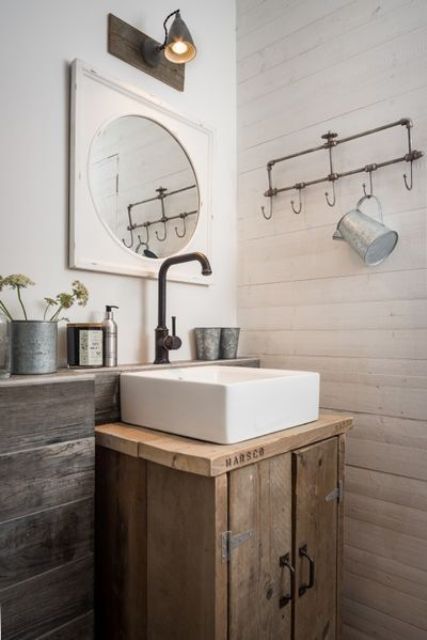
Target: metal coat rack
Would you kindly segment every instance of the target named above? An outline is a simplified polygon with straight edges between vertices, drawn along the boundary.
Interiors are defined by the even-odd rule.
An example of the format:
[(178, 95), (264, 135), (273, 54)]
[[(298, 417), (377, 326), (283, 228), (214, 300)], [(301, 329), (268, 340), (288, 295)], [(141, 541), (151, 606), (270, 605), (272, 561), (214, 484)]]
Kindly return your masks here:
[[(326, 142), (318, 146), (285, 156), (271, 160), (267, 164), (268, 188), (263, 195), (269, 199), (269, 210), (267, 214), (263, 205), (260, 211), (266, 220), (271, 220), (273, 213), (273, 198), (280, 193), (294, 190), (298, 191), (298, 205), (295, 205), (295, 201), (291, 200), (292, 211), (296, 214), (300, 214), (302, 210), (301, 192), (306, 188), (313, 185), (329, 182), (332, 187), (332, 196), (327, 190), (325, 194), (326, 202), (331, 207), (336, 205), (335, 182), (339, 179), (357, 174), (366, 172), (369, 176), (370, 187), (368, 192), (364, 183), (363, 188), (365, 195), (373, 195), (372, 173), (384, 167), (403, 162), (410, 162), (410, 177), (405, 173), (403, 177), (404, 184), (407, 190), (413, 190), (413, 162), (425, 154), (421, 151), (413, 149), (411, 132), (413, 125), (412, 121), (406, 117), (397, 121), (342, 138), (338, 138), (338, 134), (330, 131), (320, 137)], [(336, 146), (398, 126), (405, 126), (407, 133), (407, 153), (399, 157), (381, 162), (368, 164), (348, 171), (340, 172), (335, 171), (333, 150)], [(323, 149), (328, 150), (329, 172), (326, 176), (305, 182), (298, 182), (292, 185), (277, 187), (273, 186), (272, 170), (275, 165), (301, 156), (313, 153)]]
[[(135, 242), (134, 233), (136, 229), (145, 229), (145, 240), (138, 233), (137, 237), (139, 243), (134, 251), (138, 252), (141, 247), (146, 246), (148, 249), (149, 243), (149, 228), (154, 225), (163, 225), (163, 232), (161, 236), (158, 230), (155, 231), (156, 238), (160, 242), (166, 241), (168, 234), (167, 222), (174, 220), (182, 220), (182, 226), (181, 231), (175, 224), (175, 232), (178, 238), (184, 238), (187, 232), (187, 218), (198, 213), (198, 209), (190, 211), (185, 211), (170, 216), (166, 215), (164, 200), (171, 196), (196, 188), (196, 183), (185, 187), (168, 192), (167, 188), (161, 186), (156, 189), (157, 195), (147, 199), (132, 203), (127, 206), (128, 222), (127, 229), (130, 235), (129, 243), (122, 237), (123, 244), (128, 248), (132, 248)], [(132, 215), (132, 210), (134, 207), (156, 201), (159, 200), (161, 204), (161, 215), (159, 218), (141, 223), (134, 223)]]

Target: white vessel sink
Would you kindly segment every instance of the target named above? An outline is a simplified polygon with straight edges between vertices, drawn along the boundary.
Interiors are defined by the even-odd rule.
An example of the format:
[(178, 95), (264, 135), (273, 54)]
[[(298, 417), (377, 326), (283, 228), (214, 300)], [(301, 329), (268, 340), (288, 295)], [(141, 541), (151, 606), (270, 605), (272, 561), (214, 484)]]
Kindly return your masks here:
[(317, 420), (319, 412), (319, 374), (312, 372), (220, 366), (186, 367), (121, 374), (121, 413), (124, 422), (221, 444), (230, 444)]

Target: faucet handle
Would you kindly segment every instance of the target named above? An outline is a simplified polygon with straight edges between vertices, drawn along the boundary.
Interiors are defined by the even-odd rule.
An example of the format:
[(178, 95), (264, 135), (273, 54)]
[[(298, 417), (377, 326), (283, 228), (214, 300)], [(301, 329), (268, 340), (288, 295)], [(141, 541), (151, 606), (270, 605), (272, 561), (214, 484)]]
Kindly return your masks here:
[(176, 350), (180, 348), (182, 344), (182, 340), (176, 335), (176, 316), (172, 316), (172, 335), (167, 336), (165, 339), (165, 347), (169, 350)]

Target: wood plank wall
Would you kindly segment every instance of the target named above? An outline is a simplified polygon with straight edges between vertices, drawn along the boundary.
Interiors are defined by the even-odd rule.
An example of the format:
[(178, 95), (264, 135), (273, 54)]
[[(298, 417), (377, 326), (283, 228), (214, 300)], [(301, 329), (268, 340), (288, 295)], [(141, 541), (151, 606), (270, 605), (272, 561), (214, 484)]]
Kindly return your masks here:
[(35, 384), (9, 384), (0, 386), (0, 576), (1, 638), (5, 640), (68, 639), (93, 640), (93, 553), (94, 465), (94, 380), (78, 380), (65, 382), (42, 382)]
[[(267, 223), (260, 214), (266, 182), (265, 162), (319, 143), (322, 134), (333, 129), (343, 136), (406, 116), (414, 119), (414, 146), (427, 150), (427, 1), (418, 0), (237, 0), (238, 26), (239, 246), (239, 322), (242, 327), (242, 352), (260, 356), (263, 366), (310, 369), (321, 372), (321, 407), (354, 414), (356, 423), (348, 441), (345, 568), (345, 637), (349, 640), (419, 640), (427, 638), (427, 238), (426, 159), (414, 165), (415, 188), (410, 193), (403, 187), (401, 164), (374, 174), (374, 189), (384, 205), (385, 223), (399, 232), (400, 242), (394, 254), (379, 267), (366, 268), (346, 244), (330, 240), (339, 216), (355, 205), (367, 176), (355, 176), (337, 183), (337, 207), (329, 208), (324, 199), (325, 184), (303, 192), (303, 213), (295, 216), (290, 209), (291, 194), (277, 197), (273, 219)], [(337, 148), (337, 165), (346, 169), (405, 153), (405, 130), (398, 129)], [(273, 169), (279, 183), (291, 183), (329, 173), (325, 154), (319, 153)]]

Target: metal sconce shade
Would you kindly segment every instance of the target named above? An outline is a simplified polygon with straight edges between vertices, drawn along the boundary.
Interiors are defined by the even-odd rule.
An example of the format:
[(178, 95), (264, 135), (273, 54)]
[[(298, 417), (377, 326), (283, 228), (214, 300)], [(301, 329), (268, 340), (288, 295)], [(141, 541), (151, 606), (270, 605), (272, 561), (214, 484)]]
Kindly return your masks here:
[[(343, 216), (338, 223), (333, 239), (347, 241), (350, 245), (361, 257), (368, 266), (374, 266), (379, 264), (392, 253), (398, 241), (398, 235), (396, 231), (388, 229), (383, 223), (382, 210), (379, 200), (374, 196), (365, 196), (358, 201), (356, 209), (352, 210)], [(381, 222), (375, 220), (358, 209), (364, 201), (370, 198), (374, 198), (378, 205)]]
[(170, 61), (177, 64), (182, 64), (190, 61), (196, 56), (197, 50), (195, 46), (189, 30), (185, 23), (182, 19), (179, 11), (178, 11), (166, 38), (165, 47), (165, 57)]
[[(142, 48), (142, 55), (146, 64), (151, 67), (157, 67), (160, 63), (162, 51), (167, 61), (177, 64), (183, 64), (192, 60), (195, 56), (197, 51), (188, 28), (182, 18), (179, 9), (167, 16), (163, 24), (165, 32), (165, 39), (162, 45), (150, 38), (144, 41)], [(175, 17), (169, 32), (167, 28), (167, 23), (172, 16), (176, 16)]]

